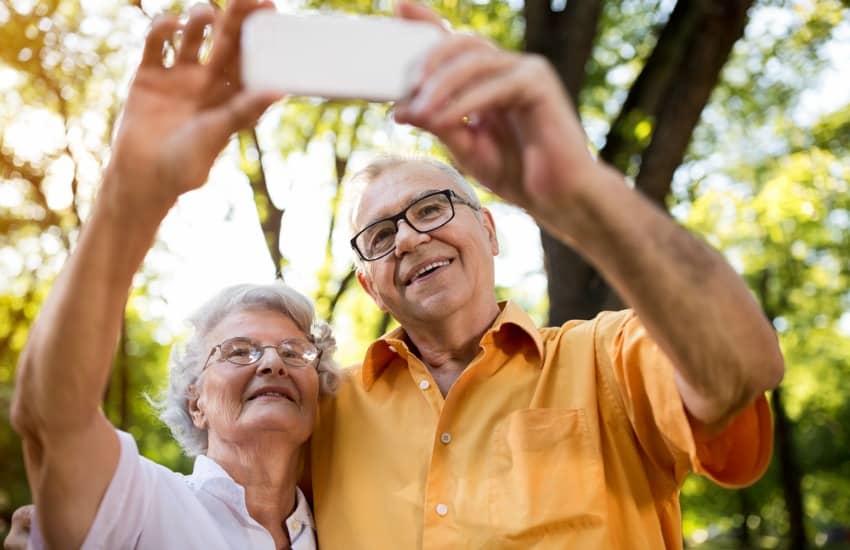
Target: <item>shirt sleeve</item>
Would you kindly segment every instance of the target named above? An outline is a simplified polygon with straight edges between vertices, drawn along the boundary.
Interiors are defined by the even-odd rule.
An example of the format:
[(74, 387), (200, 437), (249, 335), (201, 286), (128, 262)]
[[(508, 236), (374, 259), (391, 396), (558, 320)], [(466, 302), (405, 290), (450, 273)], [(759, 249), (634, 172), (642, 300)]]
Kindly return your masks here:
[[(146, 509), (151, 492), (150, 474), (146, 472), (133, 437), (125, 432), (117, 431), (120, 443), (120, 452), (118, 464), (114, 475), (100, 504), (93, 523), (81, 547), (85, 550), (103, 550), (121, 548), (133, 548), (140, 535)], [(33, 520), (28, 548), (39, 550), (46, 548), (37, 521), (37, 513)]]
[(764, 395), (760, 396), (736, 416), (725, 430), (711, 437), (689, 419), (676, 385), (672, 363), (649, 335), (632, 310), (604, 314), (598, 316), (595, 333), (598, 367), (612, 369), (625, 411), (641, 445), (656, 465), (672, 473), (680, 485), (689, 471), (705, 475), (722, 486), (739, 487), (755, 482), (766, 471), (772, 452), (773, 428), (770, 410)]

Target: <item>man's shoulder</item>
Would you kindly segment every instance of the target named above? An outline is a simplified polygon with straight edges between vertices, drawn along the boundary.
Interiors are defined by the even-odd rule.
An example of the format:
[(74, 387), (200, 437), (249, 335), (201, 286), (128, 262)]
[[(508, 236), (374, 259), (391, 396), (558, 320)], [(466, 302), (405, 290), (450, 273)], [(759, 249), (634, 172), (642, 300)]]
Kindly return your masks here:
[(613, 311), (608, 310), (600, 312), (594, 317), (590, 319), (571, 319), (558, 326), (543, 327), (539, 329), (541, 337), (546, 343), (556, 342), (568, 335), (572, 337), (592, 337), (597, 336), (601, 333), (616, 333), (636, 317), (632, 308)]

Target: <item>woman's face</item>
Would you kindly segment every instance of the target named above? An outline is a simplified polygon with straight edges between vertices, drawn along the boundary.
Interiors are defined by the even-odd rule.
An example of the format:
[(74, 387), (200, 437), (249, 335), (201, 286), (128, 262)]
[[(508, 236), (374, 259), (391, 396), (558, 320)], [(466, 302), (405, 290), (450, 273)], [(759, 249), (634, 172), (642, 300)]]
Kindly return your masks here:
[[(190, 402), (190, 410), (196, 427), (207, 431), (211, 448), (216, 442), (226, 442), (232, 445), (248, 445), (259, 442), (259, 437), (276, 433), (298, 446), (307, 440), (313, 431), (318, 403), (318, 374), (315, 366), (295, 367), (284, 363), (274, 348), (266, 348), (260, 360), (253, 364), (242, 366), (224, 360), (219, 349), (213, 353), (195, 389), (196, 399)], [(220, 322), (208, 335), (207, 340), (210, 349), (226, 340), (238, 337), (250, 339), (262, 346), (276, 346), (283, 340), (296, 338), (305, 340), (309, 337), (302, 332), (288, 316), (274, 311), (258, 310), (233, 313)]]

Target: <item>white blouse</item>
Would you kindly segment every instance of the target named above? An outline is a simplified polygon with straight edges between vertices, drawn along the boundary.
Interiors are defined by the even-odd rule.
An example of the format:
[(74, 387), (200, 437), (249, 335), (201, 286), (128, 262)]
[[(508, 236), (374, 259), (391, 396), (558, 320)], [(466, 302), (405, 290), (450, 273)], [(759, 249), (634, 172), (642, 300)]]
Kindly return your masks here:
[[(152, 550), (185, 549), (211, 550), (244, 549), (276, 550), (273, 539), (269, 532), (249, 515), (245, 500), (244, 488), (238, 484), (213, 460), (205, 456), (197, 456), (191, 476), (176, 473), (140, 455), (134, 439), (130, 434), (118, 431), (121, 447), (119, 463), (83, 545), (84, 550), (148, 549)], [(315, 527), (308, 503), (300, 489), (296, 488), (296, 510), (285, 520), (293, 550), (316, 550)], [(45, 548), (35, 517), (31, 529), (30, 548)]]

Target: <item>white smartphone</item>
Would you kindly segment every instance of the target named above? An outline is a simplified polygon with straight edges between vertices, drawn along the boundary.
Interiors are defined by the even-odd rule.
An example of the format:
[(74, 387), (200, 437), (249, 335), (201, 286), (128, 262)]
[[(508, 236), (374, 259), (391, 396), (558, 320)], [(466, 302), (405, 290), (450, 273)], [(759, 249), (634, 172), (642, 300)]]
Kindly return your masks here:
[(412, 91), (420, 64), (427, 52), (441, 40), (442, 31), (430, 24), (376, 16), (351, 16), (339, 14), (287, 15), (268, 10), (261, 10), (250, 15), (243, 24), (241, 65), (243, 84), (249, 89), (281, 92), (294, 95), (316, 96), (334, 99), (363, 99), (373, 101), (394, 101), (404, 98)]

